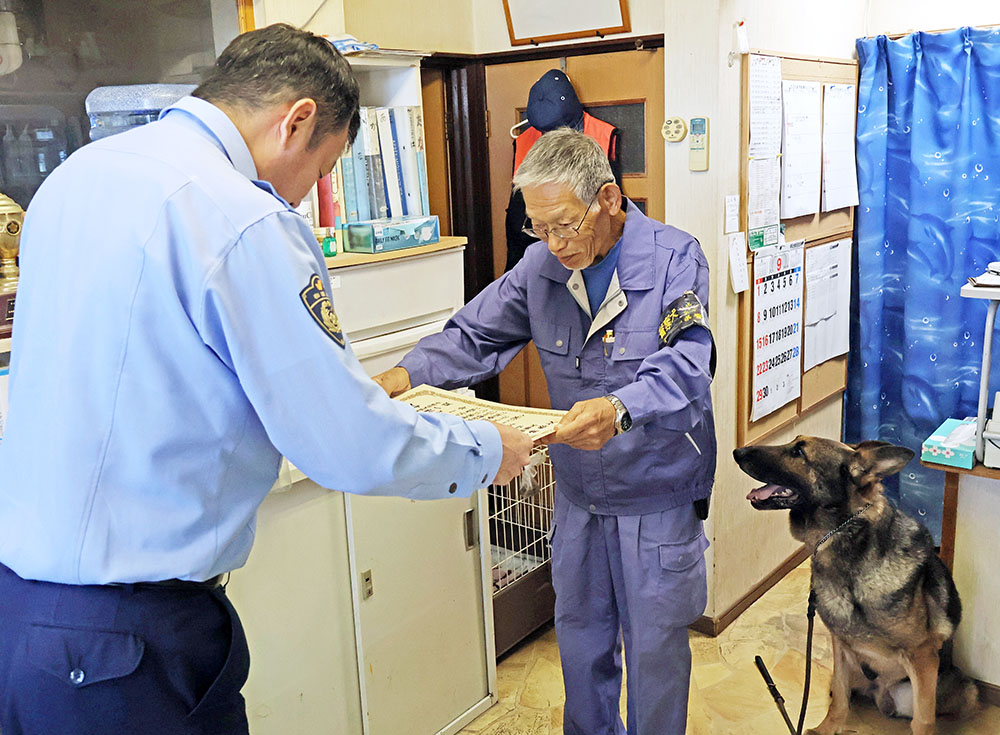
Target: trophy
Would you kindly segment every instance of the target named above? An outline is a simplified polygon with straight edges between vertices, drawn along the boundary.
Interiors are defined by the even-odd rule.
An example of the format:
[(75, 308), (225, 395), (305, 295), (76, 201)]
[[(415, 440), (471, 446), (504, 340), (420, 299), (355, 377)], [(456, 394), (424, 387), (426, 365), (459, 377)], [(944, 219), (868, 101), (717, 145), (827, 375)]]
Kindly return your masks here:
[(17, 258), (19, 251), (19, 240), (25, 211), (14, 201), (0, 192), (0, 339), (11, 336), (18, 276)]

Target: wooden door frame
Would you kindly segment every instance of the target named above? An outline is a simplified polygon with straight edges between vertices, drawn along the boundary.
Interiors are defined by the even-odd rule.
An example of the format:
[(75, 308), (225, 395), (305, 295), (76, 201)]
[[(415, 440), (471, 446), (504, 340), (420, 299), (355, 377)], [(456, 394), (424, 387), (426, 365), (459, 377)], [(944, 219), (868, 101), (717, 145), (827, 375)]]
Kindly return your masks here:
[(253, 0), (236, 0), (239, 26), (239, 32), (242, 33), (255, 29), (255, 24), (254, 5)]

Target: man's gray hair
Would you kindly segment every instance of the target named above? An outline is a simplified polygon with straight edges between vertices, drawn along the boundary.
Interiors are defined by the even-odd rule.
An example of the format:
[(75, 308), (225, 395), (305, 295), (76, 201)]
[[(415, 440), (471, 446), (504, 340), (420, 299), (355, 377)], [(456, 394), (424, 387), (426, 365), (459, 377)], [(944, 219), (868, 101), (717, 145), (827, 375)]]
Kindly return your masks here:
[(514, 191), (555, 183), (562, 184), (574, 192), (581, 202), (589, 202), (604, 183), (613, 182), (614, 178), (607, 155), (594, 139), (569, 127), (562, 127), (542, 135), (530, 149), (513, 178)]

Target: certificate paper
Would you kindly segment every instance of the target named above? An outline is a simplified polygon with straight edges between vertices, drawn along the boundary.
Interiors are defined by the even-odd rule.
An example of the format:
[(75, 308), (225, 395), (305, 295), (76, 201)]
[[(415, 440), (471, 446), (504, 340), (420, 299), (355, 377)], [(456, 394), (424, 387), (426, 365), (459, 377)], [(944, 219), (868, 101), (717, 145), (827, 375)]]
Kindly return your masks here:
[(426, 385), (421, 385), (397, 396), (397, 399), (407, 402), (417, 410), (423, 412), (452, 414), (466, 420), (486, 420), (508, 425), (520, 430), (535, 440), (551, 434), (566, 412), (558, 410), (513, 406), (488, 401), (458, 394)]

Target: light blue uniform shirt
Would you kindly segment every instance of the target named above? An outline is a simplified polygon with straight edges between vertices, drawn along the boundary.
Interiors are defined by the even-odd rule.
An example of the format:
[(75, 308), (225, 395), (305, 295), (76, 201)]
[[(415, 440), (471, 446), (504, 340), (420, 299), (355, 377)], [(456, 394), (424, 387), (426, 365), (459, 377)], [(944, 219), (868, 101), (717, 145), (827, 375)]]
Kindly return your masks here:
[(494, 478), (503, 452), (497, 430), (490, 424), (422, 413), (391, 399), (367, 377), (350, 348), (305, 305), (318, 303), (319, 287), (330, 294), (327, 269), (311, 229), (257, 174), (249, 149), (227, 115), (208, 102), (188, 96), (166, 111), (158, 122), (84, 146), (48, 177), (29, 207), (21, 243), (21, 269), (12, 352), (9, 417), (0, 451), (0, 561), (24, 578), (79, 584), (207, 578), (243, 565), (251, 549), (258, 507), (276, 478), (282, 453), (319, 484), (342, 491), (426, 499), (468, 495)]

